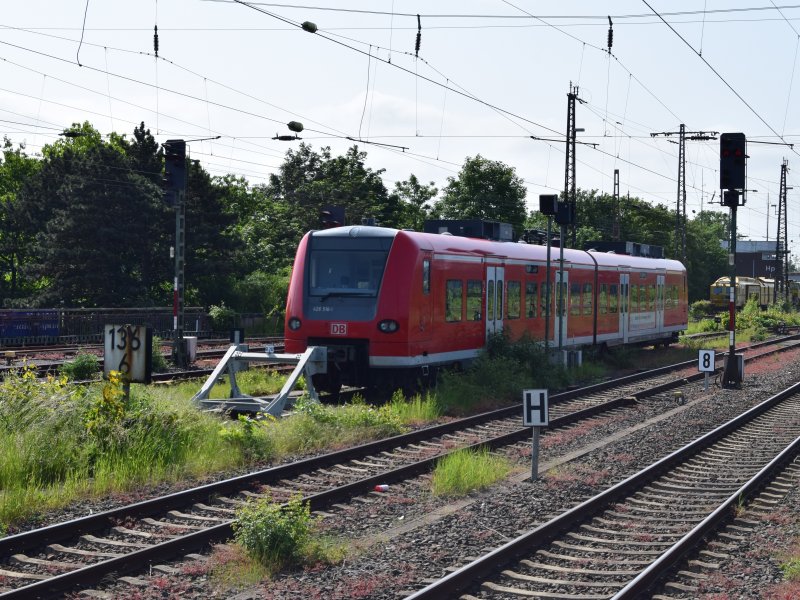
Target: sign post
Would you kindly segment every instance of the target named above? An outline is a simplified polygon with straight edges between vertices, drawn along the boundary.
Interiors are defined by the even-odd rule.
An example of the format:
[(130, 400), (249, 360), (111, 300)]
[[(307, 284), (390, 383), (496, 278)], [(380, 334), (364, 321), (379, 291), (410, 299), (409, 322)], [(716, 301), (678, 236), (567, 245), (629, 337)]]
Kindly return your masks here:
[(548, 394), (548, 390), (544, 389), (532, 389), (528, 390), (523, 390), (523, 426), (533, 428), (532, 439), (532, 463), (531, 480), (536, 481), (538, 477), (539, 433), (539, 427), (547, 427), (549, 423)]
[(709, 387), (709, 381), (710, 373), (713, 373), (716, 369), (716, 350), (701, 349), (699, 350), (698, 363), (698, 370), (705, 373), (705, 391), (707, 391)]

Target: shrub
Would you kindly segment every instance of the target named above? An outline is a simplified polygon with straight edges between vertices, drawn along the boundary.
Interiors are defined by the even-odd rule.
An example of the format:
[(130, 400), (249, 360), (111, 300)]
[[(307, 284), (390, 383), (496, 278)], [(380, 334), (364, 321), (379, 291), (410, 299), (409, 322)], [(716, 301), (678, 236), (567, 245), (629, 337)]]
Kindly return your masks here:
[(162, 340), (157, 336), (153, 336), (152, 341), (152, 370), (156, 372), (166, 372), (168, 369), (167, 359), (161, 351)]
[(239, 415), (237, 423), (225, 423), (220, 431), (221, 437), (240, 451), (244, 459), (248, 461), (255, 460), (261, 461), (273, 458), (275, 453), (275, 445), (266, 427), (267, 421), (256, 421), (244, 415)]
[(228, 307), (222, 302), (219, 306), (215, 305), (212, 305), (209, 310), (209, 316), (215, 331), (223, 331), (231, 329), (235, 326), (237, 314), (233, 309)]
[(689, 305), (689, 317), (693, 320), (699, 320), (713, 313), (714, 309), (710, 301), (711, 300), (699, 300)]
[(60, 373), (67, 376), (71, 380), (76, 381), (93, 379), (100, 369), (99, 361), (98, 357), (92, 354), (83, 352), (79, 352), (76, 356), (74, 360), (63, 363), (60, 368)]
[(235, 540), (246, 550), (249, 555), (273, 573), (290, 564), (296, 564), (302, 561), (309, 543), (314, 522), (310, 514), (310, 505), (301, 501), (301, 496), (295, 496), (285, 506), (272, 502), (270, 497), (248, 502), (237, 511), (237, 518), (233, 525)]

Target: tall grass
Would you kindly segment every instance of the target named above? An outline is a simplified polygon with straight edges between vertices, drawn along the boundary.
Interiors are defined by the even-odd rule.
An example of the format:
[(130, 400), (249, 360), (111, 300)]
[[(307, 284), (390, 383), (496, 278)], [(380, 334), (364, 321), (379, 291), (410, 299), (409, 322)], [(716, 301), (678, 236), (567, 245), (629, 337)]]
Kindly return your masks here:
[(511, 466), (508, 460), (491, 454), (485, 449), (477, 451), (466, 449), (453, 452), (441, 458), (435, 467), (431, 484), (434, 495), (462, 495), (488, 487), (497, 481), (506, 477), (511, 470)]

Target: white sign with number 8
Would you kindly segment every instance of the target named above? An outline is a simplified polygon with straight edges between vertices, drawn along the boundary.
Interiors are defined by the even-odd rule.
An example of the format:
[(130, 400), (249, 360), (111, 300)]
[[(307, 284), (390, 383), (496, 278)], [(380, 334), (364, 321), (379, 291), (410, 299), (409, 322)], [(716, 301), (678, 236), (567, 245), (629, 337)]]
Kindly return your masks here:
[(699, 350), (698, 369), (701, 372), (714, 372), (716, 368), (716, 363), (715, 350), (703, 350)]

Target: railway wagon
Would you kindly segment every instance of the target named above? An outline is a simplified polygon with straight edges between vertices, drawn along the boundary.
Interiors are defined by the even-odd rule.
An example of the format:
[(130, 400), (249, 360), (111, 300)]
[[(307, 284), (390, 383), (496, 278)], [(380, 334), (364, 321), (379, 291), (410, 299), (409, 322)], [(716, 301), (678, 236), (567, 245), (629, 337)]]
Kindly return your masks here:
[[(743, 308), (750, 298), (755, 298), (761, 308), (765, 308), (773, 303), (775, 283), (773, 279), (744, 277), (736, 276), (735, 281), (735, 307), (739, 309)], [(715, 309), (724, 310), (729, 308), (730, 277), (724, 276), (716, 280), (710, 287), (710, 302)]]
[[(429, 378), (440, 366), (465, 364), (477, 356), (491, 334), (505, 330), (513, 341), (528, 332), (535, 339), (544, 340), (547, 288), (551, 286), (548, 334), (551, 342), (568, 349), (589, 345), (615, 345), (631, 343), (670, 344), (687, 325), (687, 287), (685, 267), (678, 261), (565, 249), (563, 279), (559, 275), (558, 247), (551, 252), (551, 271), (548, 283), (545, 247), (541, 246), (365, 226), (348, 226), (307, 233), (298, 246), (287, 298), (285, 329), (286, 352), (298, 353), (310, 346), (328, 347), (328, 373), (314, 379), (319, 388), (336, 392), (341, 384), (370, 385), (382, 380), (397, 384)], [(563, 297), (560, 310), (556, 302), (559, 278)]]

